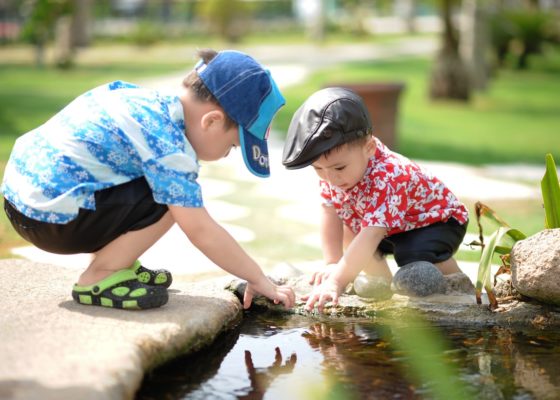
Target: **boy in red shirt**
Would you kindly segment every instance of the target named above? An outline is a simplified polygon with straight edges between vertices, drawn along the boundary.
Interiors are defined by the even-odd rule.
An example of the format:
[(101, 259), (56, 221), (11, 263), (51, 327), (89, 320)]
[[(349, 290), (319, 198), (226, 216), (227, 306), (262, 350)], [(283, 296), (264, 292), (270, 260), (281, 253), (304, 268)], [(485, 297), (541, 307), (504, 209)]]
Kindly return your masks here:
[(441, 181), (405, 157), (390, 150), (372, 135), (373, 130), (369, 114), (361, 98), (352, 91), (342, 88), (327, 88), (312, 94), (295, 114), (290, 125), (283, 155), (283, 164), (289, 169), (297, 169), (311, 165), (319, 176), (322, 197), (321, 232), (322, 245), (327, 270), (314, 273), (310, 282), (316, 285), (307, 297), (306, 309), (311, 310), (316, 303), (320, 312), (330, 299), (335, 304), (347, 285), (363, 270), (370, 275), (384, 277), (390, 282), (392, 276), (384, 255), (393, 254), (399, 267), (418, 261), (426, 261), (434, 264), (444, 274), (461, 272), (453, 256), (465, 235), (468, 218), (468, 210)]

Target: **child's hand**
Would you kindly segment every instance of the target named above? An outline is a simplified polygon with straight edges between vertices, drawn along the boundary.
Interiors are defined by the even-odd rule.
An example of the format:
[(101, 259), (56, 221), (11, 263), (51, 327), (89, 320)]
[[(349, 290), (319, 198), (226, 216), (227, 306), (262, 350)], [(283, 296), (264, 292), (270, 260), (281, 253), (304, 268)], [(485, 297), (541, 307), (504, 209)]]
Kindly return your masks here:
[(244, 309), (248, 309), (250, 306), (253, 298), (255, 294), (261, 294), (274, 301), (275, 304), (283, 303), (285, 308), (292, 308), (295, 303), (295, 295), (291, 287), (274, 285), (270, 280), (263, 275), (263, 279), (257, 282), (252, 284), (248, 282), (244, 294), (243, 305)]
[(327, 264), (326, 267), (313, 273), (310, 279), (309, 284), (314, 285), (319, 285), (323, 282), (327, 280), (332, 270), (336, 265), (337, 264)]
[(312, 311), (316, 303), (319, 312), (323, 312), (324, 305), (329, 301), (332, 301), (333, 305), (337, 305), (339, 296), (342, 292), (342, 290), (336, 282), (331, 279), (327, 279), (319, 285), (315, 286), (310, 294), (301, 297), (303, 301), (307, 300), (305, 306), (306, 311)]

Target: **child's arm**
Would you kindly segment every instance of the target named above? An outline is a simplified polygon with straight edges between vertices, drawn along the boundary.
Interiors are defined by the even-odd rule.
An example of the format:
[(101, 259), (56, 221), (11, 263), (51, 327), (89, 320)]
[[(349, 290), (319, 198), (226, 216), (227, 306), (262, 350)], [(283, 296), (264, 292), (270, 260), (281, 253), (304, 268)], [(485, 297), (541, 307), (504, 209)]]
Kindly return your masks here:
[(309, 282), (311, 284), (320, 284), (327, 279), (335, 264), (339, 262), (343, 253), (343, 227), (342, 222), (336, 213), (334, 207), (323, 204), (321, 209), (320, 232), (324, 259), (326, 264), (329, 268), (326, 270), (317, 271), (313, 273)]
[(248, 308), (255, 293), (259, 293), (271, 299), (276, 303), (282, 302), (286, 308), (292, 308), (295, 302), (295, 296), (291, 288), (274, 285), (263, 273), (259, 266), (252, 260), (227, 231), (216, 222), (208, 213), (205, 208), (190, 208), (174, 206), (169, 206), (171, 214), (188, 238), (200, 251), (221, 268), (238, 277), (247, 281), (247, 286), (244, 297), (244, 308)]
[(361, 230), (351, 243), (345, 253), (327, 279), (320, 286), (316, 286), (312, 292), (308, 295), (302, 298), (307, 301), (305, 306), (306, 310), (311, 311), (316, 303), (321, 313), (325, 304), (331, 299), (335, 305), (338, 301), (338, 298), (345, 288), (348, 283), (354, 279), (363, 268), (371, 259), (380, 242), (385, 236), (387, 232), (387, 228), (375, 227), (366, 227)]

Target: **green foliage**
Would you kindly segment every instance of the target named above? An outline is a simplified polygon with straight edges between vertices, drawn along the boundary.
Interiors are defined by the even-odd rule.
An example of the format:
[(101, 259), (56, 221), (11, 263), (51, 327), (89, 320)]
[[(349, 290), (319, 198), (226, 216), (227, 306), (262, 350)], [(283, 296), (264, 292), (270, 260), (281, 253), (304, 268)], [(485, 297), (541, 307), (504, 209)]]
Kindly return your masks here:
[(558, 32), (555, 32), (554, 18), (551, 13), (534, 10), (511, 10), (495, 14), (491, 19), (491, 40), (499, 66), (503, 66), (506, 60), (507, 55), (512, 53), (516, 58), (516, 67), (519, 69), (528, 69), (529, 56), (541, 53), (545, 42), (552, 41), (557, 36)]
[(541, 183), (541, 188), (545, 213), (545, 228), (549, 229), (560, 228), (560, 185), (554, 160), (552, 154), (546, 154), (546, 171)]
[(35, 0), (30, 2), (30, 8), (28, 17), (22, 31), (22, 37), (34, 44), (46, 43), (51, 34), (57, 19), (63, 15), (71, 14), (72, 10), (72, 0)]
[[(476, 214), (480, 232), (480, 243), (482, 250), (479, 266), (476, 285), (476, 295), (477, 303), (481, 304), (481, 294), (483, 286), (489, 297), (490, 305), (493, 309), (497, 307), (497, 302), (492, 293), (491, 271), (491, 266), (494, 254), (500, 254), (502, 259), (503, 266), (501, 271), (509, 271), (509, 255), (514, 245), (517, 241), (525, 239), (527, 235), (516, 229), (510, 228), (508, 224), (504, 221), (491, 209), (478, 201), (476, 205)], [(541, 183), (541, 187), (544, 206), (545, 218), (545, 228), (548, 229), (560, 228), (560, 186), (555, 165), (554, 160), (551, 154), (546, 154), (546, 171)], [(493, 232), (486, 244), (483, 243), (483, 231), (481, 223), (481, 217), (485, 217), (490, 221), (499, 226), (497, 230)]]
[(481, 304), (481, 295), (483, 286), (486, 291), (489, 298), (491, 309), (497, 308), (497, 301), (494, 296), (492, 291), (491, 270), (492, 259), (495, 253), (506, 255), (510, 253), (512, 248), (516, 241), (521, 240), (526, 238), (525, 234), (516, 229), (513, 229), (506, 226), (500, 226), (490, 237), (488, 243), (483, 246), (477, 277), (476, 286), (476, 299), (478, 304)]
[[(399, 100), (397, 150), (413, 159), (452, 161), (470, 164), (505, 163), (539, 163), (544, 153), (551, 151), (555, 157), (560, 157), (560, 137), (557, 133), (560, 125), (560, 115), (557, 110), (558, 96), (560, 92), (560, 52), (553, 51), (545, 57), (535, 58), (533, 70), (522, 73), (514, 70), (503, 70), (486, 93), (477, 93), (470, 104), (465, 106), (452, 102), (431, 102), (427, 97), (427, 77), (431, 64), (425, 59), (411, 59), (349, 63), (339, 66), (325, 69), (312, 75), (306, 82), (286, 88), (283, 92), (287, 100), (286, 106), (281, 109), (275, 119), (275, 128), (283, 134), (287, 131), (292, 115), (309, 95), (320, 88), (338, 83), (379, 82), (402, 81), (407, 85)], [(526, 140), (529, 134), (532, 140)]]
[(238, 41), (243, 32), (239, 21), (248, 17), (253, 9), (253, 6), (248, 2), (240, 0), (207, 0), (198, 4), (198, 14), (205, 18), (219, 35), (230, 42), (234, 42)]
[(141, 21), (136, 24), (134, 29), (130, 35), (130, 40), (135, 44), (139, 46), (149, 46), (155, 44), (164, 38), (165, 36), (164, 32), (161, 25), (148, 21)]

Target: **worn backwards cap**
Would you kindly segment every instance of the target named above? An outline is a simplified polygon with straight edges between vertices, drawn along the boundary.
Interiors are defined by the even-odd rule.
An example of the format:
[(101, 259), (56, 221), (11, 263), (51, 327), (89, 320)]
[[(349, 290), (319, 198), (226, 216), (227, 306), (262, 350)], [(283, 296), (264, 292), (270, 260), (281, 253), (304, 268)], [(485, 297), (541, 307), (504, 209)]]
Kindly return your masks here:
[(372, 125), (369, 113), (361, 97), (351, 90), (337, 87), (333, 87), (320, 90), (310, 96), (295, 113), (291, 121), (283, 151), (283, 165), (288, 169), (299, 169), (310, 165), (325, 152), (337, 146), (367, 135), (372, 131)]
[(270, 174), (267, 142), (270, 124), (278, 109), (285, 104), (285, 100), (271, 76), (269, 71), (265, 69), (251, 57), (241, 52), (228, 50), (220, 52), (207, 64), (200, 60), (195, 69), (207, 88), (215, 97), (228, 116), (238, 124), (241, 148), (245, 164), (254, 175), (267, 178)]

